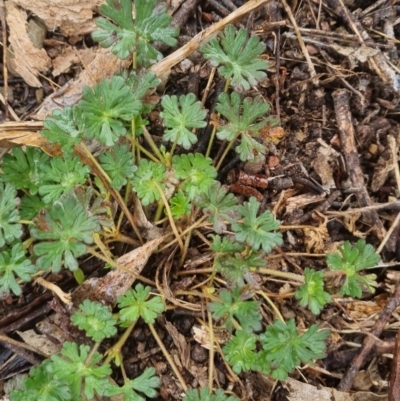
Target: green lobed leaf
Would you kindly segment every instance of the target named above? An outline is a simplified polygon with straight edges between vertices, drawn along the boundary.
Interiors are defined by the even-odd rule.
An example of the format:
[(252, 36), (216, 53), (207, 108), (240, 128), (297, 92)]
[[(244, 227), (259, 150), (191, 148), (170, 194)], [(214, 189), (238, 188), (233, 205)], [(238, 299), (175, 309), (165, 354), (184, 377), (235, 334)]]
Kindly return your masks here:
[(51, 267), (54, 272), (58, 272), (63, 265), (73, 271), (78, 268), (78, 263), (77, 258), (86, 253), (86, 245), (93, 244), (93, 233), (100, 231), (100, 225), (97, 217), (88, 215), (82, 204), (78, 201), (74, 193), (62, 196), (58, 201), (54, 202), (49, 210), (43, 210), (39, 216), (35, 221), (35, 227), (31, 229), (31, 237), (42, 241), (34, 246), (34, 253), (39, 256), (36, 263), (39, 268), (44, 270)]
[(325, 330), (319, 331), (319, 325), (313, 325), (304, 333), (300, 335), (296, 329), (294, 320), (293, 318), (285, 323), (277, 319), (273, 325), (268, 326), (265, 333), (259, 336), (262, 343), (263, 349), (259, 357), (259, 366), (261, 370), (270, 375), (273, 379), (285, 380), (289, 373), (293, 372), (295, 368), (301, 365), (301, 363), (310, 364), (312, 360), (324, 358), (326, 346), (325, 341), (330, 334), (329, 330)]
[(300, 300), (300, 305), (304, 307), (308, 307), (314, 315), (318, 315), (325, 304), (331, 301), (331, 296), (326, 292), (324, 290), (323, 272), (318, 272), (308, 267), (304, 269), (305, 283), (301, 285), (298, 289), (295, 294), (296, 299)]
[(161, 199), (161, 197), (158, 189), (154, 182), (158, 183), (162, 190), (165, 191), (165, 184), (162, 182), (166, 174), (165, 164), (157, 163), (142, 158), (139, 163), (138, 169), (135, 173), (132, 179), (132, 187), (141, 201), (143, 206), (146, 206), (153, 202)]
[(175, 193), (173, 197), (170, 200), (170, 207), (172, 215), (174, 219), (179, 219), (190, 214), (191, 208), (191, 204), (188, 199), (183, 193), (184, 192), (178, 191), (180, 192)]
[(242, 223), (232, 223), (232, 230), (235, 231), (235, 239), (241, 243), (245, 243), (253, 249), (257, 251), (261, 248), (267, 253), (271, 251), (273, 247), (281, 245), (283, 242), (281, 233), (274, 233), (270, 232), (279, 228), (280, 222), (274, 218), (271, 212), (267, 211), (258, 216), (257, 215), (260, 204), (255, 197), (251, 197), (248, 202), (244, 202), (244, 204), (239, 206), (239, 211), (243, 217)]
[(100, 42), (102, 47), (108, 47), (112, 46), (112, 53), (123, 59), (128, 58), (131, 53), (137, 51), (137, 61), (138, 65), (146, 67), (162, 59), (162, 54), (150, 43), (155, 41), (165, 43), (170, 46), (176, 45), (177, 28), (169, 26), (172, 19), (166, 12), (165, 6), (158, 6), (156, 9), (157, 0), (135, 0), (136, 21), (132, 19), (132, 0), (107, 0), (107, 4), (100, 7), (102, 13), (116, 23), (114, 23), (103, 18), (98, 19), (96, 23), (100, 30), (93, 32), (92, 36), (95, 41)]
[(362, 296), (362, 286), (364, 286), (372, 292), (374, 292), (374, 286), (376, 286), (376, 275), (372, 274), (362, 276), (357, 273), (361, 270), (373, 267), (379, 262), (380, 258), (378, 254), (376, 254), (374, 249), (370, 244), (366, 244), (365, 240), (360, 239), (353, 248), (348, 240), (342, 246), (338, 248), (340, 253), (331, 253), (327, 255), (327, 263), (332, 270), (342, 271), (345, 276), (345, 280), (341, 288), (340, 293), (343, 295), (348, 295), (359, 298)]
[(116, 325), (116, 321), (107, 307), (97, 302), (90, 301), (89, 299), (85, 299), (82, 304), (79, 305), (79, 311), (74, 313), (71, 317), (71, 322), (81, 330), (85, 330), (88, 337), (92, 338), (95, 342), (99, 342), (106, 338), (111, 337), (117, 333)]
[(72, 191), (76, 185), (84, 184), (89, 176), (90, 170), (88, 166), (83, 165), (79, 158), (70, 154), (66, 154), (64, 158), (56, 156), (47, 164), (42, 168), (43, 176), (46, 177), (39, 189), (39, 193), (42, 197), (42, 201), (47, 204), (55, 201), (59, 199), (61, 195), (66, 194)]
[(81, 142), (83, 138), (83, 134), (85, 126), (84, 120), (82, 114), (82, 110), (78, 107), (65, 107), (62, 109), (57, 109), (53, 111), (52, 115), (47, 117), (43, 122), (44, 128), (41, 133), (50, 143), (54, 143), (61, 146), (64, 152), (72, 152), (75, 144), (77, 144)]
[(145, 287), (141, 284), (138, 284), (134, 290), (129, 290), (123, 295), (118, 297), (118, 305), (120, 309), (120, 320), (124, 326), (128, 326), (133, 322), (137, 321), (141, 316), (146, 323), (154, 323), (157, 316), (161, 314), (165, 309), (165, 304), (160, 296), (156, 296), (148, 300), (151, 289), (149, 286)]
[(78, 350), (78, 344), (71, 342), (64, 342), (60, 355), (54, 354), (51, 357), (53, 364), (54, 377), (58, 380), (63, 380), (68, 383), (71, 390), (72, 398), (74, 400), (82, 399), (82, 393), (89, 399), (93, 399), (96, 394), (102, 396), (109, 387), (109, 381), (108, 377), (111, 375), (112, 371), (109, 364), (104, 363), (99, 366), (98, 364), (102, 359), (102, 355), (97, 352), (92, 353), (89, 362), (88, 359), (90, 347), (86, 345), (80, 345)]
[(36, 195), (40, 186), (45, 178), (42, 167), (49, 164), (49, 156), (38, 148), (28, 147), (27, 146), (25, 151), (19, 147), (14, 147), (11, 152), (4, 155), (1, 165), (2, 172), (0, 175), (0, 182), (8, 182), (13, 184), (18, 189), (28, 190), (31, 195)]
[(146, 399), (137, 393), (137, 391), (144, 394), (149, 398), (154, 398), (157, 394), (156, 388), (160, 387), (160, 381), (159, 377), (155, 376), (155, 369), (151, 367), (145, 370), (141, 375), (132, 380), (126, 379), (122, 387), (116, 388), (107, 394), (109, 396), (118, 395), (122, 394), (124, 396), (123, 401), (145, 401)]
[(223, 348), (224, 353), (227, 361), (232, 367), (233, 371), (238, 374), (239, 374), (243, 371), (251, 370), (253, 366), (256, 362), (257, 357), (256, 350), (256, 343), (257, 339), (256, 335), (247, 333), (243, 331), (236, 331), (235, 335), (231, 338)]
[(11, 249), (5, 249), (0, 252), (0, 296), (8, 295), (11, 291), (17, 296), (21, 295), (22, 291), (20, 286), (17, 281), (17, 277), (26, 282), (31, 281), (31, 275), (37, 272), (38, 270), (26, 256), (26, 252), (21, 243), (18, 243), (13, 245)]
[(34, 195), (34, 196), (24, 195), (21, 200), (20, 215), (21, 219), (26, 220), (31, 220), (35, 217), (36, 217), (40, 210), (45, 207), (45, 204), (39, 195)]
[(71, 392), (68, 384), (63, 380), (59, 380), (54, 378), (52, 366), (52, 361), (46, 359), (42, 364), (31, 369), (28, 377), (23, 380), (21, 384), (22, 390), (13, 390), (10, 395), (10, 401), (67, 401), (71, 400)]
[(233, 328), (233, 317), (237, 318), (244, 332), (249, 333), (260, 330), (261, 328), (261, 314), (259, 308), (259, 302), (253, 301), (248, 301), (242, 299), (239, 287), (236, 287), (231, 291), (224, 289), (220, 291), (219, 296), (221, 301), (215, 301), (208, 304), (208, 308), (212, 313), (213, 318), (216, 320), (224, 319), (223, 327), (225, 327), (231, 332)]
[(237, 210), (237, 200), (235, 196), (227, 191), (228, 190), (217, 181), (213, 181), (207, 188), (206, 190), (198, 195), (195, 200), (196, 204), (202, 208), (204, 214), (208, 216), (208, 221), (212, 223), (214, 230), (217, 234), (221, 234), (227, 228), (225, 221), (231, 222), (235, 221), (239, 218), (239, 214)]
[(230, 96), (226, 93), (220, 93), (216, 109), (221, 115), (227, 119), (227, 123), (218, 127), (217, 137), (222, 140), (232, 141), (240, 137), (242, 141), (235, 149), (242, 161), (254, 161), (261, 155), (265, 154), (266, 150), (265, 146), (254, 139), (259, 137), (259, 130), (267, 124), (270, 118), (265, 116), (269, 110), (269, 105), (261, 99), (257, 98), (253, 100), (245, 99), (242, 102), (242, 98), (237, 92), (232, 92)]
[(120, 136), (126, 135), (127, 131), (124, 125), (123, 121), (131, 121), (141, 110), (142, 106), (141, 101), (135, 98), (123, 77), (115, 75), (110, 79), (106, 78), (92, 88), (87, 86), (83, 90), (83, 99), (79, 102), (78, 107), (82, 109), (85, 126), (84, 134), (89, 139), (94, 138), (107, 146), (113, 146), (117, 141)]
[(226, 254), (217, 255), (214, 265), (216, 270), (220, 272), (231, 284), (233, 286), (243, 286), (247, 282), (253, 285), (253, 280), (251, 276), (252, 271), (256, 270), (257, 267), (263, 267), (267, 264), (263, 254), (258, 252), (253, 252), (249, 254), (230, 253)]
[(224, 92), (219, 95), (216, 109), (221, 115), (227, 119), (227, 124), (218, 127), (218, 135), (217, 133), (218, 139), (232, 141), (238, 134), (245, 133), (250, 133), (253, 137), (258, 137), (258, 130), (266, 125), (266, 117), (257, 123), (256, 122), (259, 118), (265, 116), (269, 110), (269, 104), (258, 98), (253, 100), (245, 99), (242, 101), (241, 95), (233, 91), (230, 96)]
[(22, 225), (18, 222), (20, 218), (18, 208), (21, 200), (17, 196), (17, 192), (15, 186), (9, 183), (4, 184), (0, 182), (0, 248), (4, 246), (6, 243), (11, 244), (15, 239), (19, 239), (22, 235)]
[(200, 49), (205, 59), (210, 60), (212, 65), (219, 66), (218, 71), (226, 80), (230, 79), (233, 87), (238, 90), (248, 90), (252, 86), (266, 77), (265, 71), (268, 67), (268, 62), (258, 57), (265, 51), (265, 45), (255, 36), (248, 38), (246, 29), (240, 29), (236, 32), (235, 28), (231, 25), (227, 25), (224, 31), (220, 36), (220, 41), (213, 37), (207, 44), (202, 45)]
[(213, 241), (210, 247), (214, 252), (221, 253), (231, 253), (242, 252), (244, 249), (244, 245), (238, 243), (226, 237), (222, 237), (218, 235), (214, 235), (210, 234), (209, 237), (210, 237), (214, 240)]
[(190, 153), (189, 154), (175, 155), (172, 160), (172, 166), (175, 171), (175, 177), (180, 180), (184, 181), (181, 187), (182, 191), (186, 194), (189, 200), (193, 200), (197, 196), (206, 191), (208, 187), (212, 184), (217, 174), (216, 170), (212, 165), (212, 160), (199, 153), (194, 154)]
[(119, 191), (125, 185), (129, 179), (133, 178), (134, 174), (137, 170), (137, 166), (133, 163), (133, 156), (126, 145), (115, 145), (114, 147), (108, 150), (101, 155), (99, 159), (102, 167), (111, 179), (111, 184), (115, 189)]
[(164, 125), (168, 128), (163, 136), (164, 140), (183, 146), (184, 149), (190, 149), (192, 145), (196, 143), (197, 139), (196, 135), (191, 132), (188, 128), (201, 128), (206, 126), (205, 118), (207, 113), (202, 109), (202, 105), (200, 101), (196, 101), (195, 95), (191, 93), (187, 95), (183, 95), (179, 97), (167, 95), (163, 96), (161, 103), (163, 110), (160, 115), (163, 119)]

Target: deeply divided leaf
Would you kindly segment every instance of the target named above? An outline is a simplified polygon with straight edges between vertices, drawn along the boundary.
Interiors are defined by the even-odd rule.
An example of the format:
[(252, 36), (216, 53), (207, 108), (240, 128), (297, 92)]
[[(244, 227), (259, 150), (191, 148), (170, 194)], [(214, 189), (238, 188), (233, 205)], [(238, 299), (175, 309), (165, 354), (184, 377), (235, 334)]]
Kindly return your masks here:
[(134, 0), (136, 19), (132, 20), (132, 0), (107, 0), (107, 4), (101, 6), (101, 12), (106, 16), (110, 18), (113, 22), (103, 18), (98, 19), (96, 23), (100, 30), (93, 32), (92, 37), (104, 47), (108, 47), (112, 46), (112, 53), (125, 60), (132, 52), (137, 51), (137, 64), (146, 67), (162, 59), (162, 55), (151, 43), (157, 41), (173, 47), (176, 43), (176, 37), (178, 34), (178, 29), (169, 25), (172, 19), (165, 11), (165, 6), (156, 7), (157, 0)]
[(34, 246), (34, 253), (39, 256), (36, 263), (39, 268), (44, 270), (51, 267), (53, 271), (58, 272), (63, 265), (73, 271), (78, 268), (78, 263), (77, 258), (86, 253), (86, 245), (93, 244), (93, 233), (100, 231), (99, 221), (97, 217), (89, 215), (73, 193), (71, 193), (62, 197), (57, 201), (53, 203), (50, 210), (43, 210), (35, 221), (35, 227), (31, 229), (31, 237), (42, 241)]
[(252, 86), (266, 77), (265, 71), (268, 67), (267, 61), (260, 58), (260, 56), (265, 50), (265, 45), (255, 36), (248, 38), (247, 30), (241, 29), (236, 32), (235, 28), (231, 25), (227, 25), (220, 39), (213, 38), (206, 44), (201, 47), (204, 58), (210, 60), (213, 65), (218, 67), (219, 72), (226, 80), (230, 79), (231, 83), (234, 88), (248, 90)]

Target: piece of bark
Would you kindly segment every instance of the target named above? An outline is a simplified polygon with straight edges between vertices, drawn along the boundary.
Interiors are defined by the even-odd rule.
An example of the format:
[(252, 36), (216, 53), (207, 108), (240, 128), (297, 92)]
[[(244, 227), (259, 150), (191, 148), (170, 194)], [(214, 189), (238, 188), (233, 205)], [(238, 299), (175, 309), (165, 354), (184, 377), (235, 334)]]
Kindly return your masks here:
[(51, 65), (51, 60), (44, 49), (37, 49), (32, 42), (28, 34), (27, 27), (27, 13), (20, 8), (16, 3), (12, 1), (5, 2), (7, 23), (10, 31), (9, 37), (9, 41), (12, 48), (12, 57), (8, 57), (9, 68), (23, 78), (28, 85), (34, 87), (41, 87), (42, 85), (37, 77), (39, 73), (47, 71)]
[[(356, 196), (361, 207), (371, 205), (372, 203), (365, 185), (363, 173), (361, 169), (355, 142), (355, 132), (350, 111), (349, 92), (343, 89), (339, 89), (332, 93), (337, 123), (340, 136), (341, 145), (348, 172), (352, 185), (356, 190)], [(382, 240), (385, 236), (386, 231), (378, 215), (374, 209), (363, 213), (364, 217), (369, 225), (373, 228), (379, 239)], [(394, 244), (388, 243), (386, 248), (394, 252)]]

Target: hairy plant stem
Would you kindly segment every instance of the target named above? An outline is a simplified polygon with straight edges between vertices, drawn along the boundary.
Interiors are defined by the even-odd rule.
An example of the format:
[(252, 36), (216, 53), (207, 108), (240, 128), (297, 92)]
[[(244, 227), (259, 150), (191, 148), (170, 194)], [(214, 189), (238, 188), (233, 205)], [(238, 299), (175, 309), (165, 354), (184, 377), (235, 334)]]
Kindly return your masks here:
[(121, 362), (121, 350), (123, 346), (129, 337), (136, 324), (137, 320), (133, 322), (132, 322), (119, 339), (106, 353), (107, 356), (105, 360), (105, 363), (109, 363), (114, 359), (120, 358), (119, 362)]
[(187, 391), (188, 387), (180, 373), (178, 369), (170, 355), (165, 347), (152, 324), (148, 324), (149, 327), (156, 341), (163, 353), (163, 354), (167, 360), (167, 361), (176, 375), (184, 390)]
[(144, 148), (140, 143), (136, 141), (136, 145), (139, 150), (143, 153), (150, 159), (156, 163), (160, 163), (161, 161), (158, 159), (151, 153)]
[[(208, 157), (209, 157), (213, 143), (214, 142), (217, 128), (216, 125), (214, 125), (210, 138), (209, 142), (205, 156)], [(224, 92), (228, 92), (226, 91), (228, 90), (231, 80), (230, 78), (226, 80), (224, 88)], [(220, 117), (220, 113), (218, 113), (217, 115), (218, 119)]]
[(146, 140), (154, 153), (157, 157), (162, 163), (167, 164), (167, 162), (155, 143), (152, 138), (146, 127), (143, 124), (143, 135)]
[(216, 170), (218, 171), (222, 164), (225, 158), (230, 150), (234, 144), (236, 140), (240, 134), (240, 132), (238, 132), (233, 139), (229, 142), (222, 155), (216, 166)]
[(181, 253), (184, 253), (184, 245), (181, 237), (176, 227), (175, 222), (173, 218), (172, 213), (165, 195), (162, 189), (158, 183), (154, 180), (152, 180), (152, 182), (156, 187), (159, 192), (160, 195), (165, 207), (169, 220), (172, 230), (174, 233), (180, 247)]
[(98, 349), (101, 343), (102, 342), (96, 342), (92, 348), (91, 349), (85, 361), (85, 365), (87, 366), (89, 365), (94, 354)]
[(163, 210), (164, 206), (164, 202), (161, 200), (158, 201), (156, 212), (153, 221), (157, 221), (160, 220)]
[(207, 313), (209, 325), (209, 337), (210, 341), (209, 360), (209, 369), (208, 384), (210, 389), (214, 388), (213, 387), (214, 366), (214, 341), (215, 343), (214, 336), (213, 323), (212, 316), (210, 310), (208, 310)]
[[(125, 191), (124, 202), (126, 204), (128, 203), (129, 195), (131, 194), (132, 188), (131, 182), (128, 180)], [(118, 221), (116, 227), (117, 233), (119, 233), (123, 218), (124, 214), (122, 211), (119, 215)]]
[(117, 202), (120, 207), (129, 221), (136, 235), (141, 243), (142, 245), (144, 242), (138, 229), (136, 220), (130, 212), (123, 199), (120, 193), (110, 186), (111, 181), (110, 177), (106, 173), (87, 147), (83, 141), (79, 145), (75, 147), (78, 152), (89, 158), (91, 165), (89, 164), (91, 168), (94, 166), (96, 170), (95, 172), (101, 180), (107, 189), (112, 195)]

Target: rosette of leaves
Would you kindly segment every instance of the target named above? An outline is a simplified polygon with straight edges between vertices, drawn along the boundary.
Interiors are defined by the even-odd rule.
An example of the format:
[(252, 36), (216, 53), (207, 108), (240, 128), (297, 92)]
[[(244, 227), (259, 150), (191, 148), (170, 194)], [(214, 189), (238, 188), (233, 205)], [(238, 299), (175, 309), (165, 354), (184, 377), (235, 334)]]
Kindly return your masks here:
[(244, 332), (249, 333), (253, 331), (257, 331), (261, 329), (261, 314), (259, 308), (260, 307), (259, 302), (255, 301), (244, 300), (239, 287), (236, 287), (231, 291), (224, 289), (220, 291), (219, 296), (221, 301), (215, 301), (208, 304), (208, 308), (212, 313), (213, 318), (216, 320), (223, 319), (223, 327), (225, 327), (231, 332), (233, 328), (233, 318), (237, 319)]
[(108, 19), (100, 18), (96, 21), (96, 25), (101, 29), (92, 33), (92, 37), (96, 42), (100, 42), (101, 46), (106, 48), (112, 46), (111, 52), (121, 59), (125, 59), (135, 51), (138, 65), (146, 67), (161, 60), (163, 55), (150, 43), (157, 41), (173, 46), (177, 43), (176, 38), (179, 32), (177, 28), (169, 26), (172, 19), (166, 12), (165, 6), (160, 5), (156, 7), (157, 0), (135, 0), (135, 20), (132, 19), (132, 0), (106, 0), (107, 4), (101, 5), (100, 10)]
[(237, 330), (235, 334), (227, 343), (223, 348), (223, 351), (226, 359), (231, 366), (235, 373), (239, 374), (243, 371), (248, 371), (254, 368), (257, 360), (257, 355), (256, 351), (257, 343), (257, 336), (252, 333), (247, 333), (241, 330)]
[(29, 377), (21, 381), (21, 390), (13, 390), (10, 394), (11, 401), (67, 401), (71, 400), (71, 392), (70, 387), (66, 381), (55, 379), (53, 372), (53, 364), (51, 360), (46, 360), (41, 365), (34, 367), (30, 370)]
[(147, 286), (145, 287), (141, 284), (137, 284), (134, 290), (129, 290), (123, 295), (118, 297), (118, 305), (120, 309), (120, 317), (121, 325), (127, 327), (133, 322), (135, 322), (141, 317), (147, 323), (153, 324), (155, 320), (165, 309), (165, 304), (160, 296), (155, 296), (151, 298), (149, 296), (151, 288)]
[(206, 189), (206, 190), (198, 195), (195, 200), (196, 204), (202, 208), (204, 214), (208, 216), (208, 221), (212, 223), (214, 230), (217, 234), (221, 234), (227, 228), (226, 221), (230, 223), (236, 221), (239, 217), (237, 199), (234, 195), (230, 193), (217, 181), (213, 181)]
[(59, 199), (61, 195), (66, 194), (73, 190), (76, 185), (83, 184), (85, 183), (89, 175), (90, 169), (88, 166), (83, 165), (79, 158), (70, 154), (66, 154), (63, 158), (58, 156), (51, 159), (50, 163), (43, 166), (42, 169), (45, 180), (39, 188), (39, 193), (42, 197), (43, 203), (50, 203)]
[(41, 242), (34, 246), (34, 252), (38, 257), (36, 264), (40, 269), (45, 270), (51, 267), (54, 272), (58, 272), (63, 265), (74, 272), (78, 267), (78, 263), (77, 258), (86, 253), (86, 245), (93, 244), (93, 233), (100, 231), (99, 219), (95, 216), (89, 216), (83, 205), (77, 199), (74, 193), (70, 193), (61, 197), (58, 201), (54, 202), (49, 210), (44, 209), (35, 220), (35, 227), (31, 229), (31, 236)]
[(294, 319), (290, 319), (286, 324), (279, 320), (276, 320), (273, 325), (268, 326), (265, 333), (260, 335), (263, 350), (259, 354), (257, 360), (257, 370), (261, 370), (275, 379), (281, 380), (285, 380), (289, 373), (293, 372), (295, 368), (301, 365), (301, 363), (310, 364), (315, 359), (320, 359), (326, 356), (325, 351), (326, 347), (325, 340), (330, 334), (329, 330), (319, 330), (319, 325), (313, 325), (306, 331), (302, 334), (299, 334), (295, 325)]
[(55, 354), (51, 355), (52, 366), (51, 368), (54, 376), (57, 380), (66, 382), (70, 389), (73, 400), (81, 400), (83, 395), (90, 400), (94, 398), (96, 393), (99, 396), (107, 394), (112, 386), (109, 380), (112, 371), (109, 364), (104, 363), (100, 366), (99, 363), (103, 358), (101, 354), (97, 352), (92, 352), (89, 359), (90, 346), (80, 344), (79, 349), (77, 344), (72, 342), (65, 342), (61, 351), (61, 355)]
[(8, 295), (10, 291), (19, 296), (22, 292), (21, 288), (17, 281), (16, 277), (26, 282), (31, 281), (31, 275), (37, 272), (38, 270), (26, 256), (26, 252), (23, 248), (21, 242), (13, 245), (11, 249), (5, 249), (0, 252), (0, 296)]
[(82, 304), (79, 305), (79, 311), (75, 312), (71, 317), (71, 322), (81, 330), (85, 330), (87, 336), (92, 338), (94, 341), (99, 342), (114, 335), (117, 331), (116, 326), (117, 321), (113, 318), (112, 314), (105, 305), (85, 299)]
[(41, 133), (50, 143), (54, 143), (62, 147), (63, 151), (67, 153), (73, 151), (74, 146), (82, 141), (84, 132), (85, 124), (82, 114), (81, 108), (76, 106), (72, 107), (65, 107), (62, 109), (57, 109), (53, 111), (52, 115), (47, 117), (44, 121), (44, 128)]
[(227, 119), (227, 123), (217, 127), (217, 137), (222, 140), (226, 140), (232, 142), (240, 137), (240, 143), (235, 149), (242, 161), (254, 161), (259, 154), (264, 155), (266, 151), (265, 145), (259, 142), (254, 138), (260, 138), (259, 130), (267, 124), (276, 125), (278, 121), (269, 117), (265, 117), (270, 108), (268, 104), (260, 99), (251, 100), (247, 99), (242, 100), (242, 96), (233, 91), (230, 96), (226, 93), (221, 93), (218, 98), (216, 109), (221, 115)]
[(164, 140), (180, 145), (185, 149), (190, 149), (192, 145), (196, 143), (197, 139), (196, 135), (191, 132), (188, 128), (202, 128), (206, 126), (205, 118), (207, 113), (202, 109), (202, 105), (200, 101), (196, 101), (195, 95), (191, 93), (187, 95), (183, 95), (179, 97), (167, 95), (163, 96), (161, 103), (163, 110), (160, 115), (163, 119), (163, 123), (167, 128), (163, 137)]
[(355, 246), (351, 246), (350, 242), (346, 240), (343, 245), (338, 248), (339, 252), (331, 253), (327, 255), (327, 263), (331, 269), (342, 272), (345, 278), (340, 290), (340, 294), (344, 295), (348, 295), (352, 297), (361, 298), (362, 294), (362, 285), (372, 292), (373, 292), (376, 285), (376, 274), (367, 274), (362, 276), (358, 273), (365, 269), (373, 267), (379, 262), (380, 258), (378, 254), (376, 254), (374, 248), (364, 240), (360, 238)]
[(217, 174), (216, 170), (212, 165), (212, 160), (199, 153), (194, 154), (190, 153), (189, 154), (175, 155), (172, 160), (172, 166), (175, 171), (175, 177), (180, 180), (182, 180), (181, 188), (191, 202), (197, 195), (198, 195), (206, 191), (208, 187), (212, 184)]
[(110, 79), (106, 78), (92, 88), (87, 86), (83, 90), (83, 99), (78, 103), (78, 107), (83, 111), (83, 117), (85, 124), (84, 136), (89, 139), (94, 138), (106, 146), (113, 146), (117, 141), (120, 136), (126, 135), (127, 131), (124, 122), (130, 122), (141, 111), (142, 105), (141, 101), (135, 98), (130, 88), (123, 77), (115, 75)]
[(307, 267), (304, 272), (305, 283), (301, 285), (298, 289), (295, 294), (296, 299), (300, 299), (300, 305), (304, 307), (308, 307), (314, 314), (318, 315), (325, 304), (331, 301), (331, 297), (324, 289), (323, 272), (318, 272), (314, 270)]
[(25, 152), (19, 147), (14, 147), (10, 153), (4, 155), (1, 165), (0, 181), (12, 183), (18, 189), (22, 189), (29, 192), (32, 195), (36, 195), (40, 186), (43, 182), (45, 176), (43, 172), (43, 166), (48, 165), (50, 157), (38, 148), (30, 147), (26, 147)]
[(237, 208), (242, 217), (242, 222), (234, 223), (231, 225), (232, 229), (235, 233), (235, 238), (238, 242), (248, 244), (253, 250), (257, 251), (261, 248), (264, 252), (269, 253), (273, 247), (282, 245), (283, 242), (281, 233), (270, 232), (279, 229), (280, 222), (274, 218), (273, 214), (268, 211), (264, 211), (261, 215), (257, 216), (260, 204), (255, 197), (251, 197), (248, 202), (245, 202)]
[(210, 60), (212, 65), (218, 67), (218, 71), (226, 80), (230, 80), (233, 87), (239, 90), (248, 90), (252, 86), (266, 77), (265, 71), (268, 67), (268, 62), (259, 57), (265, 50), (265, 45), (255, 36), (248, 38), (247, 30), (241, 29), (236, 32), (235, 28), (231, 25), (227, 25), (224, 31), (220, 36), (220, 40), (213, 38), (206, 44), (200, 47), (200, 49), (205, 59)]
[(157, 163), (145, 159), (141, 159), (137, 170), (132, 179), (132, 187), (141, 201), (143, 206), (147, 206), (153, 202), (161, 199), (160, 193), (157, 187), (157, 184), (164, 192), (165, 188), (165, 184), (163, 183), (166, 173), (165, 164)]
[(123, 186), (127, 184), (128, 180), (129, 179), (133, 178), (134, 174), (137, 170), (137, 166), (133, 163), (133, 156), (126, 145), (115, 145), (113, 148), (108, 150), (100, 156), (99, 160), (103, 169), (107, 173), (111, 180), (111, 184), (115, 189), (119, 191)]
[(0, 248), (4, 246), (6, 242), (9, 244), (22, 236), (22, 226), (19, 222), (20, 218), (18, 208), (21, 200), (17, 196), (17, 192), (15, 186), (8, 183), (4, 185), (4, 184), (0, 182)]

